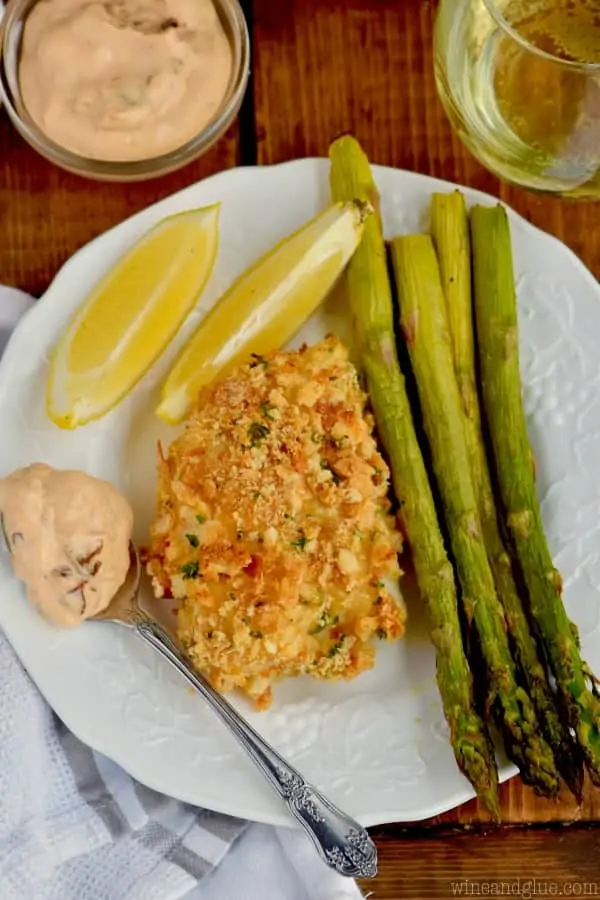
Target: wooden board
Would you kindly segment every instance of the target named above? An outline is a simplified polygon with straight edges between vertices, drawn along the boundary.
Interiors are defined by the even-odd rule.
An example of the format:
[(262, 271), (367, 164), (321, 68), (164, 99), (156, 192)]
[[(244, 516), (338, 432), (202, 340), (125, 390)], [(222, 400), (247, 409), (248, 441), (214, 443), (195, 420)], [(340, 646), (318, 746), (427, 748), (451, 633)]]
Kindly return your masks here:
[(380, 856), (380, 876), (375, 882), (363, 885), (365, 892), (373, 891), (372, 900), (448, 900), (453, 897), (511, 897), (532, 899), (538, 897), (600, 897), (600, 829), (589, 827), (540, 829), (503, 828), (481, 833), (464, 830), (433, 831), (409, 829), (386, 830), (375, 834)]
[(131, 184), (110, 184), (91, 181), (62, 171), (36, 154), (20, 137), (12, 127), (4, 110), (0, 111), (0, 282), (11, 284), (38, 296), (43, 292), (58, 269), (75, 251), (90, 240), (139, 210), (212, 173), (236, 165), (238, 161), (238, 126), (234, 125), (220, 143), (203, 158), (183, 169), (161, 179)]

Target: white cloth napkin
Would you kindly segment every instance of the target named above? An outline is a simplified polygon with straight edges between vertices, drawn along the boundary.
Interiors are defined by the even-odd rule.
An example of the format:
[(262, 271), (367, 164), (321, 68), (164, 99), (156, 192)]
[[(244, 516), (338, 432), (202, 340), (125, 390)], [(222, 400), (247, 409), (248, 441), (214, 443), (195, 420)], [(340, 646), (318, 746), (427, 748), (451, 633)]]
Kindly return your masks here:
[[(232, 900), (359, 900), (362, 896), (355, 882), (337, 875), (322, 864), (308, 838), (301, 831), (256, 825), (182, 804), (139, 785), (114, 763), (82, 744), (51, 711), (17, 659), (4, 634), (0, 630), (0, 900)], [(0, 286), (0, 356), (15, 325), (33, 301), (27, 294)]]

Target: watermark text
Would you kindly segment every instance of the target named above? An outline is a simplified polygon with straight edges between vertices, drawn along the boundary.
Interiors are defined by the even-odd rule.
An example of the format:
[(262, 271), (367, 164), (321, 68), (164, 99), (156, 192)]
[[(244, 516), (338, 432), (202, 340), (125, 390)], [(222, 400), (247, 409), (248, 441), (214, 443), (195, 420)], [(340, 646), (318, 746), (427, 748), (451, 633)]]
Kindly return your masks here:
[(591, 898), (596, 897), (600, 898), (600, 882), (566, 881), (555, 881), (544, 879), (531, 878), (527, 879), (515, 878), (517, 879), (487, 880), (477, 880), (467, 879), (451, 883), (451, 894), (455, 897), (516, 897), (525, 900), (532, 900), (538, 897), (558, 897), (571, 898), (582, 897)]

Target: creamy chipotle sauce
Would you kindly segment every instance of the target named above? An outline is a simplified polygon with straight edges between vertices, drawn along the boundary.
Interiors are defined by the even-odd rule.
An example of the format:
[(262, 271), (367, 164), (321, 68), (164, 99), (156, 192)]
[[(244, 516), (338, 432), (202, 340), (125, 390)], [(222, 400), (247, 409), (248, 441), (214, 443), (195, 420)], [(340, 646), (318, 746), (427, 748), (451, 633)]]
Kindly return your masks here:
[(39, 463), (17, 471), (0, 481), (0, 511), (2, 528), (9, 548), (15, 573), (26, 585), (29, 598), (47, 619), (61, 626), (74, 626), (106, 609), (125, 578), (130, 565), (129, 546), (133, 523), (133, 513), (128, 503), (111, 484), (77, 471), (60, 471)]
[(84, 157), (107, 161), (132, 161), (148, 159), (176, 149), (198, 134), (216, 114), (226, 94), (233, 67), (232, 49), (212, 0), (109, 0), (100, 3), (87, 0), (39, 0), (25, 21), (19, 72), (21, 93), (26, 108), (38, 127), (55, 143)]

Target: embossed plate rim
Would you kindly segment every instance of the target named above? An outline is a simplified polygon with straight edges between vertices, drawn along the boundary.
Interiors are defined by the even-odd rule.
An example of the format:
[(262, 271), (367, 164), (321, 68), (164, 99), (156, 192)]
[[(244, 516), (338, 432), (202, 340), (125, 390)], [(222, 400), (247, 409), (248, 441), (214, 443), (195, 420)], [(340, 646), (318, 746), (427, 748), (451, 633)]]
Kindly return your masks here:
[[(189, 802), (233, 815), (281, 825), (291, 823), (235, 747), (212, 732), (212, 720), (204, 716), (198, 699), (185, 696), (176, 675), (172, 678), (137, 644), (127, 643), (114, 649), (106, 630), (112, 626), (88, 625), (75, 633), (56, 633), (31, 610), (4, 562), (0, 562), (0, 623), (36, 683), (67, 726), (96, 750), (114, 759), (146, 785)], [(236, 264), (241, 254), (231, 211), (237, 203), (239, 215), (249, 215), (245, 195), (274, 195), (273, 224), (264, 224), (264, 240), (287, 232), (304, 218), (312, 204), (325, 201), (328, 162), (320, 159), (304, 159), (271, 167), (228, 170), (191, 186), (132, 217), (89, 243), (64, 264), (43, 297), (18, 327), (0, 364), (0, 417), (9, 431), (11, 409), (9, 385), (40, 405), (35, 387), (47, 348), (64, 315), (64, 295), (83, 290), (124, 247), (155, 220), (171, 212), (223, 198), (223, 266)], [(346, 784), (336, 780), (335, 771), (320, 769), (318, 754), (303, 748), (288, 710), (299, 717), (308, 715), (301, 688), (287, 685), (277, 690), (287, 698), (272, 713), (250, 718), (304, 773), (365, 826), (400, 820), (419, 820), (454, 807), (473, 795), (469, 785), (458, 775), (443, 735), (437, 735), (435, 764), (442, 763), (439, 772), (424, 762), (424, 774), (401, 789), (399, 781), (391, 793), (370, 787), (369, 777), (378, 775), (377, 763), (368, 769), (386, 735), (377, 735), (371, 757), (351, 759)], [(58, 675), (48, 675), (56, 660), (82, 659), (99, 651), (108, 677), (103, 689), (118, 696), (119, 667), (128, 666), (147, 678), (136, 697), (124, 696), (115, 719), (105, 719), (101, 701), (97, 713), (66, 693)], [(53, 435), (52, 463), (85, 467), (97, 474), (105, 474), (106, 455), (114, 454), (116, 466), (136, 409), (135, 397), (119, 411), (89, 430), (87, 444), (78, 436), (76, 454), (63, 434)], [(411, 172), (375, 166), (373, 171), (383, 187), (383, 213), (398, 231), (404, 214), (411, 215), (411, 228), (422, 224), (427, 197), (435, 190), (450, 190), (459, 186)], [(565, 267), (565, 282), (578, 281), (586, 302), (600, 300), (600, 287), (581, 261), (559, 241), (535, 228), (511, 210), (511, 224), (534, 257), (541, 246), (551, 269)], [(386, 647), (374, 672), (336, 690), (311, 693), (311, 703), (319, 712), (335, 717), (338, 704), (359, 728), (368, 711), (379, 675), (391, 661)], [(220, 777), (204, 778), (202, 744), (190, 738), (185, 747), (200, 747), (195, 759), (186, 758), (186, 782), (178, 771), (174, 735), (160, 732), (161, 717), (169, 718), (172, 705), (182, 729), (178, 739), (186, 743), (190, 719), (201, 721), (210, 729), (209, 741), (218, 741), (223, 753), (215, 765)], [(0, 474), (31, 460), (37, 434), (45, 428), (38, 407), (28, 420), (32, 450), (0, 448)], [(139, 729), (150, 723), (154, 745), (144, 747), (144, 731), (136, 732), (137, 741), (125, 742), (128, 709), (146, 709), (147, 718), (139, 717)], [(236, 271), (216, 275), (206, 292), (212, 300)], [(496, 203), (498, 198), (462, 187), (470, 202)], [(320, 733), (318, 751), (327, 757), (329, 736)], [(285, 206), (290, 196), (296, 196), (303, 215)], [(119, 487), (129, 487), (121, 469), (112, 476)], [(501, 765), (502, 781), (515, 774), (514, 766)], [(414, 663), (432, 648), (416, 645)], [(152, 705), (167, 697), (170, 704), (153, 711)], [(418, 196), (419, 208), (413, 207), (402, 198)], [(381, 702), (382, 721), (392, 718)], [(600, 344), (600, 304), (598, 308), (597, 340)], [(428, 697), (436, 692), (433, 682), (426, 686)], [(600, 651), (591, 660), (600, 669)], [(94, 672), (85, 672), (85, 680), (94, 680)], [(396, 761), (396, 771), (402, 773), (403, 762)], [(410, 654), (403, 643), (399, 654)], [(243, 700), (235, 703), (247, 713)], [(145, 381), (137, 392), (143, 395)], [(282, 727), (272, 723), (279, 717)]]

